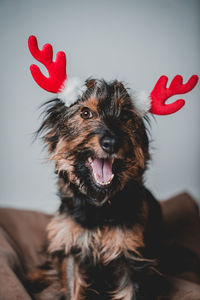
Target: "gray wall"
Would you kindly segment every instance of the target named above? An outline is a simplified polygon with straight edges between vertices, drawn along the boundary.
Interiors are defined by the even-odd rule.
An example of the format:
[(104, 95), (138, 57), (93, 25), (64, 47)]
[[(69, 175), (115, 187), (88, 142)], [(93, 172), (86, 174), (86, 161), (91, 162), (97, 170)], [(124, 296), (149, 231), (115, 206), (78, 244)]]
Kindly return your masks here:
[[(200, 50), (200, 37), (199, 33), (200, 17), (200, 1), (196, 0), (132, 0), (126, 1), (110, 0), (98, 1), (86, 0), (82, 1), (38, 0), (0, 0), (0, 69), (1, 99), (0, 118), (1, 128), (0, 133), (1, 149), (0, 162), (1, 168), (0, 177), (0, 205), (49, 211), (55, 210), (59, 202), (56, 195), (55, 177), (53, 173), (53, 166), (46, 162), (46, 152), (41, 152), (42, 146), (41, 142), (32, 143), (32, 134), (38, 127), (40, 123), (38, 106), (53, 96), (39, 88), (32, 79), (29, 70), (29, 65), (35, 61), (28, 52), (27, 45), (27, 39), (29, 35), (33, 34), (39, 37), (40, 46), (47, 42), (52, 43), (55, 51), (64, 50), (67, 54), (68, 64), (67, 68), (69, 76), (78, 76), (84, 78), (92, 75), (110, 80), (115, 78), (127, 82), (131, 88), (151, 90), (159, 76), (163, 74), (169, 76), (170, 80), (178, 73), (182, 74), (185, 80), (192, 74), (199, 74), (200, 68), (199, 56)], [(187, 105), (178, 113), (168, 116), (156, 116), (152, 121), (152, 142), (151, 146), (152, 161), (146, 174), (146, 183), (159, 199), (164, 199), (179, 192), (187, 190), (200, 201), (200, 168), (199, 155), (200, 151), (199, 132), (200, 90), (199, 85), (196, 89), (185, 96)]]

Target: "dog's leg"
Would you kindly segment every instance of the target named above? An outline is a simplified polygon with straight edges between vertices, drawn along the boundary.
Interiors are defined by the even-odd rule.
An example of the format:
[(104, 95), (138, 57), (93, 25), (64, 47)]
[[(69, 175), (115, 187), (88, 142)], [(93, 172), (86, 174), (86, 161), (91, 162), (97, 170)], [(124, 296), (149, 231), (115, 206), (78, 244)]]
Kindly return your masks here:
[(114, 291), (113, 291), (110, 293), (112, 297), (111, 296), (111, 300), (134, 300), (135, 298), (134, 286), (132, 281), (127, 271), (125, 270), (124, 269), (124, 274), (118, 278), (117, 282), (118, 282), (117, 286)]
[(73, 256), (70, 256), (66, 259), (65, 260), (64, 265), (62, 269), (62, 280), (63, 286), (66, 290), (66, 299), (69, 300), (81, 300), (85, 299), (84, 294), (84, 292), (87, 287), (87, 285), (83, 277), (83, 274), (81, 274), (78, 264), (75, 261)]
[(127, 287), (120, 290), (120, 289), (117, 291), (115, 293), (112, 297), (111, 299), (114, 300), (134, 300), (135, 298), (135, 296), (133, 290), (133, 285), (131, 284), (127, 286)]

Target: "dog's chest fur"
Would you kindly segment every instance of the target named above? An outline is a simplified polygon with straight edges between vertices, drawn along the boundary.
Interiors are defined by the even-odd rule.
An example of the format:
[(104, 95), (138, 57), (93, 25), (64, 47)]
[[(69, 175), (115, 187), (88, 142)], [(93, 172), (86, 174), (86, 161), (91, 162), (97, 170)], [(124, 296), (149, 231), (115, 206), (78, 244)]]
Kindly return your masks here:
[(128, 256), (133, 252), (139, 255), (138, 249), (144, 247), (143, 236), (143, 230), (142, 225), (137, 224), (128, 229), (124, 226), (105, 226), (101, 228), (87, 229), (83, 227), (72, 219), (72, 217), (61, 214), (54, 217), (48, 226), (49, 250), (51, 254), (58, 251), (64, 251), (67, 256), (76, 250), (82, 260), (88, 256), (92, 256), (95, 262), (100, 262), (105, 265), (112, 261), (121, 255)]

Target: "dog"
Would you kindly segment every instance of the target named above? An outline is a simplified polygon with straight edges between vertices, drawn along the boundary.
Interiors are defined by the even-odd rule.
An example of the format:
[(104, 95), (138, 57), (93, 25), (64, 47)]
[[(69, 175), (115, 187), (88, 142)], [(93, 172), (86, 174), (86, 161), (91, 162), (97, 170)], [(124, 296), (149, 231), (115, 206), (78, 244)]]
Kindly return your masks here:
[(145, 187), (143, 178), (150, 158), (148, 136), (144, 120), (148, 121), (146, 115), (148, 111), (155, 114), (165, 115), (178, 111), (185, 103), (183, 99), (165, 105), (165, 101), (171, 96), (182, 93), (186, 93), (194, 88), (198, 81), (198, 75), (193, 75), (184, 85), (182, 76), (176, 75), (167, 89), (166, 85), (168, 80), (167, 76), (161, 76), (150, 95), (145, 94), (131, 95), (130, 91), (119, 81), (108, 82), (90, 78), (82, 85), (78, 82), (67, 78), (66, 69), (66, 60), (64, 52), (58, 52), (55, 61), (53, 61), (52, 45), (48, 44), (44, 45), (43, 49), (39, 50), (36, 37), (31, 36), (28, 41), (30, 53), (46, 67), (49, 73), (49, 78), (45, 77), (36, 65), (31, 65), (31, 72), (34, 79), (43, 89), (58, 94), (54, 100), (48, 101), (45, 105), (45, 117), (36, 135), (42, 135), (44, 141), (48, 148), (49, 157), (55, 164), (55, 171), (58, 176), (58, 188), (61, 204), (58, 212), (47, 226), (48, 238), (47, 248), (48, 258), (45, 264), (29, 276), (30, 288), (35, 299), (100, 300), (145, 300), (162, 299), (164, 291), (162, 283), (162, 276), (156, 267), (157, 263), (155, 259), (158, 255), (162, 232), (162, 217), (160, 205), (153, 196)]
[(86, 83), (87, 89), (76, 103), (67, 108), (60, 99), (51, 100), (45, 104), (45, 118), (37, 134), (42, 134), (50, 155), (49, 159), (55, 162), (55, 171), (58, 176), (58, 188), (61, 204), (58, 212), (48, 225), (48, 247), (49, 259), (48, 263), (37, 271), (33, 277), (39, 290), (53, 283), (58, 294), (58, 299), (70, 299), (75, 300), (88, 299), (110, 299), (114, 300), (153, 299), (152, 283), (148, 283), (148, 279), (157, 274), (153, 254), (153, 248), (156, 244), (161, 226), (161, 212), (159, 204), (145, 187), (143, 181), (143, 177), (149, 158), (149, 143), (144, 122), (134, 107), (133, 102), (127, 90), (121, 82), (116, 81), (108, 83), (103, 80), (89, 79)]

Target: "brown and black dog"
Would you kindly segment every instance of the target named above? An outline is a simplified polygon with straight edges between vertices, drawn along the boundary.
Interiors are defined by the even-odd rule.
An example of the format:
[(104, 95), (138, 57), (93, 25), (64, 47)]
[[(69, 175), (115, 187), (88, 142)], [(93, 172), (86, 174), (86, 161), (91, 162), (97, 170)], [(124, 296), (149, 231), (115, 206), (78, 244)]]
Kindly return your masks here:
[(154, 276), (159, 277), (155, 268), (154, 253), (161, 226), (161, 219), (160, 206), (143, 184), (143, 175), (146, 169), (149, 158), (149, 143), (143, 119), (138, 115), (128, 91), (121, 82), (116, 81), (109, 83), (102, 80), (88, 79), (86, 83), (87, 89), (75, 103), (68, 108), (59, 98), (45, 103), (45, 118), (37, 134), (42, 134), (50, 154), (50, 159), (55, 162), (55, 170), (59, 177), (58, 184), (61, 205), (59, 211), (53, 218), (48, 227), (48, 245), (49, 261), (32, 276), (39, 290), (50, 285), (54, 286), (57, 291), (57, 299), (82, 300), (108, 299), (117, 300), (156, 299)]

